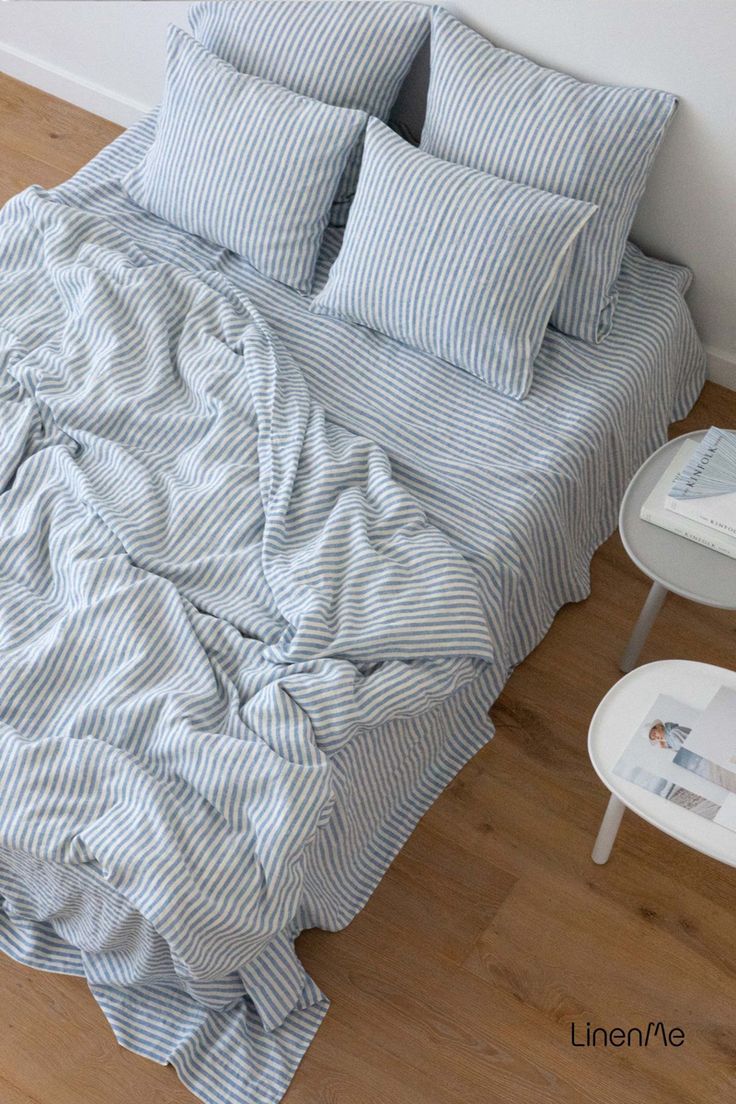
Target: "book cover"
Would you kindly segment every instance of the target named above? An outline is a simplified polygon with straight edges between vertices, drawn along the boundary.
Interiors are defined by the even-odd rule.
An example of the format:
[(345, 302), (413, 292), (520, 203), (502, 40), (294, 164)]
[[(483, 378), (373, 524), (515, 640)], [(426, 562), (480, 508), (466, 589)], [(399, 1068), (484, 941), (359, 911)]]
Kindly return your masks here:
[(695, 451), (674, 481), (666, 500), (666, 506), (669, 511), (716, 529), (736, 539), (736, 432), (712, 427), (698, 444)]
[(736, 559), (736, 537), (667, 509), (665, 503), (673, 482), (698, 448), (699, 442), (691, 438), (685, 440), (641, 507), (640, 515), (643, 520), (700, 544), (713, 550)]

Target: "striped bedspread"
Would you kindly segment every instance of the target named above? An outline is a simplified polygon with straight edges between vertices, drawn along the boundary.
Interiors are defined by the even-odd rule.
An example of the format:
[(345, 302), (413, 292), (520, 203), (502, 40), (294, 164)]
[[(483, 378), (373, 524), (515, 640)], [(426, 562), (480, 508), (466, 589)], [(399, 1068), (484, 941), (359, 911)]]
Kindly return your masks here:
[[(487, 713), (510, 671), (540, 641), (560, 605), (586, 597), (591, 553), (614, 528), (624, 486), (645, 457), (666, 439), (667, 425), (691, 408), (704, 379), (704, 357), (684, 297), (691, 275), (626, 246), (613, 332), (596, 347), (548, 329), (528, 397), (522, 404), (463, 372), (364, 328), (314, 315), (308, 298), (257, 274), (242, 258), (177, 229), (134, 205), (119, 184), (152, 142), (155, 114), (128, 131), (55, 192), (16, 199), (0, 216), (0, 631), (18, 633), (32, 656), (23, 679), (7, 674), (2, 655), (2, 739), (28, 759), (0, 756), (11, 765), (21, 798), (60, 696), (65, 695), (64, 762), (48, 758), (43, 788), (64, 782), (68, 804), (47, 805), (46, 829), (15, 808), (0, 778), (0, 948), (34, 967), (86, 975), (120, 1043), (159, 1062), (172, 1062), (184, 1082), (209, 1104), (276, 1104), (328, 1007), (292, 950), (295, 933), (347, 925), (374, 888), (425, 809), (490, 735)], [(430, 608), (433, 642), (452, 651), (453, 627), (437, 607), (414, 607), (407, 597), (419, 574), (452, 587), (454, 617), (462, 610), (461, 652), (427, 657), (420, 629)], [(391, 606), (366, 601), (369, 544), (383, 551)], [(110, 623), (144, 629), (164, 695), (138, 683), (149, 655)], [(131, 750), (153, 725), (161, 741), (147, 749), (170, 773), (140, 767)], [(152, 793), (174, 801), (143, 821), (126, 816), (137, 795)], [(177, 907), (165, 907), (170, 863), (180, 862), (190, 880)], [(246, 821), (227, 747), (249, 758)], [(318, 268), (320, 288), (340, 247), (340, 231), (328, 230)], [(238, 834), (249, 837), (230, 867), (209, 861)], [(95, 627), (84, 649), (69, 649), (83, 612)], [(411, 655), (401, 655), (402, 630), (391, 611), (413, 620)], [(197, 839), (191, 809), (223, 835)], [(74, 834), (75, 815), (91, 811), (96, 829)], [(66, 838), (72, 863), (42, 857)], [(369, 641), (388, 640), (397, 651), (378, 660)], [(47, 623), (38, 611), (66, 605), (66, 619)], [(129, 689), (139, 701), (132, 715), (119, 707)], [(71, 770), (75, 755), (90, 755), (88, 773)], [(145, 909), (118, 887), (137, 884)], [(74, 571), (51, 570), (74, 550)]]
[[(312, 398), (298, 366), (248, 301), (224, 276), (152, 259), (107, 220), (32, 188), (5, 206), (0, 227), (0, 947), (23, 962), (85, 976), (122, 1044), (177, 1069), (184, 1082), (210, 1104), (263, 1104), (280, 1097), (327, 1004), (294, 955), (293, 939), (304, 924), (305, 878), (330, 823), (351, 813), (338, 790), (333, 763), (367, 733), (399, 724), (414, 743), (452, 718), (466, 742), (449, 771), (488, 737), (494, 649), (475, 571), (394, 476), (384, 451), (371, 440), (335, 425)], [(442, 781), (441, 773), (405, 796), (414, 816)], [(346, 914), (355, 910), (355, 884), (330, 886)]]

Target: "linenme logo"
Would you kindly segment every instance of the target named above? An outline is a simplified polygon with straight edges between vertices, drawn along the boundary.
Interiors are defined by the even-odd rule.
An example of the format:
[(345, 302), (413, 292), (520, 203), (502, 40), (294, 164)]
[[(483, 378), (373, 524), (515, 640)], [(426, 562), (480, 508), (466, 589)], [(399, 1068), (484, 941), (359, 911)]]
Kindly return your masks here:
[(608, 1028), (603, 1026), (593, 1027), (588, 1020), (584, 1026), (576, 1024), (574, 1020), (571, 1024), (571, 1046), (582, 1047), (644, 1048), (658, 1043), (666, 1047), (681, 1047), (685, 1041), (685, 1030), (677, 1026), (669, 1028), (661, 1021), (651, 1021), (642, 1027), (634, 1026), (626, 1028), (618, 1026)]

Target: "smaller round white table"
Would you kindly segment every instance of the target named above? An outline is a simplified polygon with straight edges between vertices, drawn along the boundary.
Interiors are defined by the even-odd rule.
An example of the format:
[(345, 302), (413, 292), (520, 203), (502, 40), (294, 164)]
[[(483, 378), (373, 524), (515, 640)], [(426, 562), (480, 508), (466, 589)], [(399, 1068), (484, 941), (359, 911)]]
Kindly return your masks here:
[(672, 592), (698, 603), (736, 611), (736, 560), (643, 520), (640, 516), (641, 507), (686, 437), (701, 438), (705, 431), (697, 431), (671, 440), (650, 456), (634, 476), (623, 498), (619, 519), (619, 530), (624, 547), (631, 560), (652, 580), (652, 585), (620, 662), (621, 671), (628, 672), (635, 666), (642, 648), (668, 593)]
[(601, 865), (608, 860), (626, 807), (667, 834), (697, 850), (731, 866), (736, 866), (736, 833), (658, 796), (615, 774), (614, 768), (627, 745), (659, 694), (669, 695), (694, 708), (704, 709), (721, 685), (736, 689), (736, 671), (701, 663), (681, 660), (663, 660), (641, 666), (619, 680), (603, 698), (591, 721), (588, 740), (589, 755), (594, 769), (611, 794), (592, 853), (593, 861)]

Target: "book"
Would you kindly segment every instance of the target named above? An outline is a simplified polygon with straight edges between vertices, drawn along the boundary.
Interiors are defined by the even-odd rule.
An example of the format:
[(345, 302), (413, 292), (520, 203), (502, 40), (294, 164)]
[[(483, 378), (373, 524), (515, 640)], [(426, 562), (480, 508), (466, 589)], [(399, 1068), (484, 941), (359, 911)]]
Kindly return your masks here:
[(692, 771), (678, 760), (692, 733), (701, 722), (703, 713), (667, 695), (659, 695), (639, 726), (614, 768), (614, 773), (672, 803), (687, 809), (704, 818), (736, 830), (736, 794), (700, 772)]
[(696, 449), (674, 481), (666, 500), (666, 508), (677, 515), (705, 525), (736, 539), (736, 432), (712, 427), (698, 444)]
[(665, 471), (641, 507), (640, 515), (643, 520), (723, 554), (736, 558), (736, 537), (705, 524), (667, 509), (665, 503), (674, 481), (697, 449), (699, 442), (689, 438), (683, 442)]

